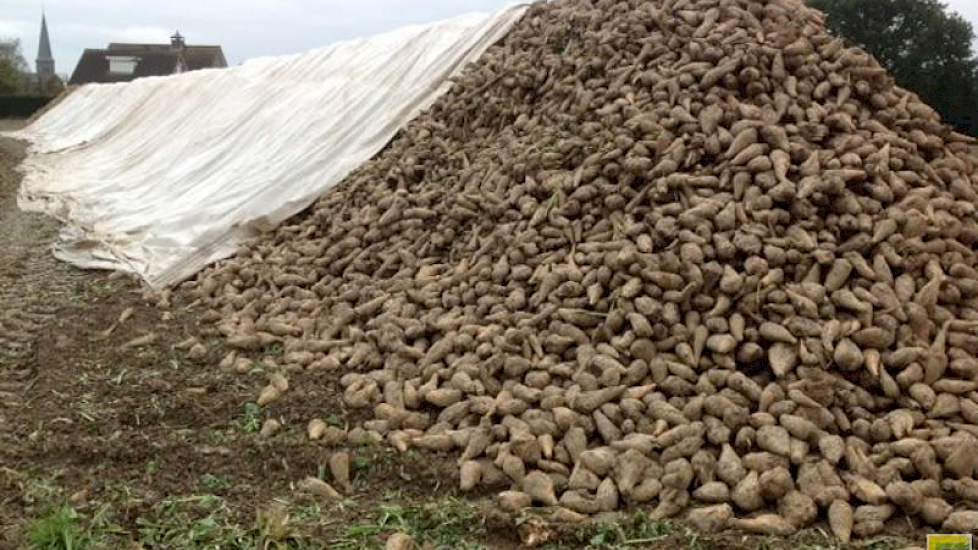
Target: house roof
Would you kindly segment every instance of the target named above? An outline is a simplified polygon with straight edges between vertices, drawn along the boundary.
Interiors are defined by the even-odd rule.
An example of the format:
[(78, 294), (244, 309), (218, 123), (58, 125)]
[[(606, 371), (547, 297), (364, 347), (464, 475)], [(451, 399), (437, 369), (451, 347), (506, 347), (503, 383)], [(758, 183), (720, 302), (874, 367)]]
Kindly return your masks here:
[[(187, 46), (178, 50), (167, 44), (140, 44), (110, 43), (106, 49), (85, 49), (70, 79), (70, 84), (125, 82), (141, 77), (170, 75), (176, 72), (179, 60), (183, 59), (185, 70), (228, 67), (221, 46)], [(136, 63), (132, 74), (111, 73), (109, 57), (132, 57)]]
[(185, 63), (188, 70), (196, 70), (205, 68), (220, 67), (226, 67), (227, 63), (222, 50), (220, 46), (191, 46), (186, 49), (183, 54)]

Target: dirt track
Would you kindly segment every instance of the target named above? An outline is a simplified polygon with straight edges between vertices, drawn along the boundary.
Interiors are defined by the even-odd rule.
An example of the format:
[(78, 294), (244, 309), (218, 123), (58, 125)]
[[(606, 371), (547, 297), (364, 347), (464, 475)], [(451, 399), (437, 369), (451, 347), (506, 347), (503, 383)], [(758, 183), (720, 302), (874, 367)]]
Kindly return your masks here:
[[(0, 364), (30, 354), (37, 332), (52, 319), (62, 303), (69, 299), (71, 289), (78, 279), (78, 274), (54, 259), (43, 243), (49, 243), (57, 231), (57, 225), (52, 220), (23, 212), (17, 207), (15, 198), (20, 176), (13, 171), (23, 154), (23, 145), (9, 140), (3, 140), (0, 146), (0, 222), (4, 230), (0, 233), (0, 319)], [(7, 122), (0, 126), (0, 131), (13, 127), (15, 123)]]
[[(0, 139), (0, 549), (65, 547), (57, 541), (72, 538), (76, 549), (97, 548), (378, 548), (393, 531), (410, 532), (428, 548), (514, 548), (531, 536), (553, 548), (793, 548), (838, 548), (815, 529), (786, 540), (694, 533), (682, 524), (653, 522), (639, 509), (592, 524), (558, 526), (533, 516), (513, 518), (498, 513), (486, 496), (457, 495), (455, 456), (410, 451), (402, 456), (383, 445), (355, 446), (307, 441), (306, 420), (317, 415), (336, 427), (351, 426), (359, 419), (344, 409), (333, 379), (296, 372), (288, 397), (262, 409), (251, 403), (265, 380), (264, 361), (274, 361), (274, 349), (254, 357), (251, 372), (235, 373), (216, 367), (225, 352), (220, 339), (210, 337), (197, 325), (197, 313), (177, 293), (166, 310), (147, 303), (139, 284), (128, 278), (78, 270), (55, 260), (48, 251), (58, 227), (43, 216), (18, 211), (15, 199), (19, 178), (14, 169), (24, 149), (19, 144)], [(296, 492), (295, 483), (311, 475), (329, 480), (328, 459), (339, 450), (351, 453), (353, 489), (337, 502)], [(271, 417), (283, 423), (282, 431), (270, 439), (257, 434), (260, 424)], [(860, 547), (897, 548), (906, 543), (899, 538), (882, 538)], [(208, 351), (203, 357), (189, 358), (186, 342), (195, 337)], [(153, 334), (153, 343), (136, 347), (129, 343)]]
[[(9, 440), (16, 424), (16, 413), (21, 407), (34, 372), (24, 360), (33, 355), (35, 342), (44, 327), (53, 322), (59, 309), (70, 302), (72, 290), (79, 279), (79, 273), (56, 261), (46, 247), (58, 230), (53, 220), (23, 212), (16, 206), (16, 194), (20, 177), (14, 170), (24, 153), (24, 145), (10, 140), (0, 140), (0, 262), (0, 446), (7, 447), (15, 444)], [(10, 121), (1, 121), (0, 131), (15, 129), (20, 124)]]

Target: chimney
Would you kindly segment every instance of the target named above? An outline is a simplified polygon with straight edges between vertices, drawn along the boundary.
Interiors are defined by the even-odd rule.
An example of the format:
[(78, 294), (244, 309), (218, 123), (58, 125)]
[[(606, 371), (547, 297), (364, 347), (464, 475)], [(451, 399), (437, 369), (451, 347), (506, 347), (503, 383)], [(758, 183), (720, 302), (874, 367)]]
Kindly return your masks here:
[(178, 51), (182, 51), (186, 46), (184, 38), (178, 31), (171, 37), (171, 49)]
[(188, 69), (184, 57), (184, 53), (186, 46), (184, 38), (177, 30), (176, 32), (171, 38), (171, 50), (176, 53), (176, 63), (172, 73), (179, 74), (184, 72)]

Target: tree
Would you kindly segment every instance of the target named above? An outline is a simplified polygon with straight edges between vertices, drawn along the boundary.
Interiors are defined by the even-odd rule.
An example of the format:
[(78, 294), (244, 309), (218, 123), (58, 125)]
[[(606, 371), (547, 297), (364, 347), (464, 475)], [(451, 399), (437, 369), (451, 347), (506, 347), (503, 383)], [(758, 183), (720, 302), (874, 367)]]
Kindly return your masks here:
[(28, 65), (20, 50), (20, 41), (17, 39), (0, 39), (0, 94), (9, 94), (14, 93), (20, 90), (23, 84), (23, 73), (27, 71)]
[(875, 56), (901, 86), (916, 93), (926, 102), (941, 113), (945, 120), (964, 133), (978, 136), (978, 65), (972, 45), (975, 37), (971, 24), (937, 0), (809, 0), (810, 4), (826, 13), (830, 30)]
[(46, 94), (52, 96), (56, 96), (64, 91), (65, 85), (61, 78), (56, 75), (52, 75), (44, 85), (42, 91)]

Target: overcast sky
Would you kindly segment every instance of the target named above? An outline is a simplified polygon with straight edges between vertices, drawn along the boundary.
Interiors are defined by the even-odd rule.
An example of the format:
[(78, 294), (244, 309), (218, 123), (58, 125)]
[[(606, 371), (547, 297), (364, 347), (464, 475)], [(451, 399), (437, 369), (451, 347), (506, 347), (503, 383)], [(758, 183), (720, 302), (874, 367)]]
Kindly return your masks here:
[[(237, 64), (247, 59), (267, 55), (295, 53), (327, 45), (335, 41), (387, 31), (407, 24), (422, 23), (475, 11), (491, 11), (510, 4), (511, 0), (136, 0), (43, 0), (58, 74), (71, 73), (84, 48), (102, 48), (111, 41), (166, 43), (176, 29), (187, 38), (187, 44), (218, 44), (222, 46), (230, 64)], [(0, 0), (0, 36), (21, 38), (24, 54), (33, 69), (38, 44), (42, 0)]]
[[(71, 73), (84, 48), (99, 48), (112, 41), (165, 43), (174, 30), (179, 29), (190, 44), (220, 44), (232, 65), (256, 56), (293, 53), (323, 46), (335, 41), (382, 32), (406, 24), (427, 22), (472, 11), (490, 11), (508, 4), (511, 0), (164, 0), (44, 0), (58, 74)], [(33, 67), (39, 36), (41, 0), (0, 0), (0, 37), (21, 38), (25, 56)], [(970, 20), (978, 30), (978, 0), (946, 0), (949, 5)]]

